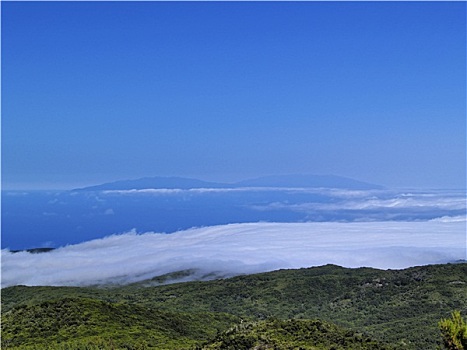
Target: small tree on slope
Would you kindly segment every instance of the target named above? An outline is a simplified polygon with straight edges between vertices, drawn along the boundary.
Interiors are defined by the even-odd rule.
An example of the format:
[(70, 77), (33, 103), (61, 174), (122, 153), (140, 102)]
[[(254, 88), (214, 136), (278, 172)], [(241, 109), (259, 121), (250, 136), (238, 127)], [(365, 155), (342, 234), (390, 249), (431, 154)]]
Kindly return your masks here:
[(451, 350), (467, 350), (467, 325), (461, 316), (460, 311), (455, 311), (451, 313), (451, 318), (446, 319), (442, 319), (438, 324), (440, 330), (442, 335), (444, 345), (446, 349)]

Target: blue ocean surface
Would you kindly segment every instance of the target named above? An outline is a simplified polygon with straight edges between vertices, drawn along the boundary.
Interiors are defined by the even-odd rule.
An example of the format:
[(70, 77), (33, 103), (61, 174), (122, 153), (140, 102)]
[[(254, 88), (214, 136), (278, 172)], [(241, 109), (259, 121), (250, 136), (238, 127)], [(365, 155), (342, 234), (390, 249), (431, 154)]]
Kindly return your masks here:
[(149, 189), (136, 190), (80, 191), (2, 191), (2, 210), (1, 243), (2, 249), (18, 250), (47, 247), (55, 248), (134, 230), (139, 233), (149, 232), (170, 233), (194, 227), (212, 226), (233, 223), (264, 222), (329, 222), (396, 221), (463, 220), (466, 214), (465, 190), (436, 191), (352, 190), (321, 188), (264, 188), (247, 187), (243, 188)]

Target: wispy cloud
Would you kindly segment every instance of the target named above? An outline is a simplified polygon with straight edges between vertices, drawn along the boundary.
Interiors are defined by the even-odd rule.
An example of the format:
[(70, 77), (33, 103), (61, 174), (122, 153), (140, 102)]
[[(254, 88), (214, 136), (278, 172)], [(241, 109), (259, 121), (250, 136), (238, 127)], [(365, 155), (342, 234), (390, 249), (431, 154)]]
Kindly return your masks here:
[(111, 282), (123, 283), (139, 281), (155, 276), (186, 269), (196, 269), (205, 273), (217, 273), (221, 275), (232, 275), (268, 271), (281, 268), (298, 268), (332, 263), (348, 267), (369, 266), (379, 268), (402, 268), (410, 266), (446, 262), (466, 258), (466, 221), (438, 221), (420, 222), (308, 223), (264, 223), (234, 224), (193, 229), (167, 234), (131, 232), (63, 247), (47, 253), (31, 254), (26, 252), (12, 253), (6, 250), (2, 250), (2, 287), (21, 284), (28, 285), (87, 285)]
[(299, 211), (316, 210), (354, 210), (397, 209), (411, 209), (430, 208), (450, 210), (466, 210), (466, 203), (465, 192), (455, 192), (451, 193), (443, 192), (398, 192), (383, 190), (353, 190), (322, 188), (246, 187), (236, 188), (203, 188), (181, 189), (169, 189), (165, 188), (153, 189), (111, 190), (101, 192), (102, 195), (136, 195), (140, 194), (153, 195), (203, 194), (216, 193), (253, 192), (278, 192), (320, 196), (318, 200), (293, 203), (272, 202), (262, 206), (251, 206), (258, 210), (277, 209), (290, 209)]
[(467, 221), (467, 217), (465, 216), (444, 216), (442, 217), (433, 219), (430, 221), (441, 222), (465, 222)]
[(434, 217), (440, 214), (445, 217), (445, 213), (451, 211), (456, 217), (460, 214), (465, 214), (466, 208), (465, 192), (453, 193), (395, 193), (387, 191), (357, 191), (335, 190), (330, 190), (322, 190), (320, 193), (327, 196), (327, 201), (307, 201), (291, 203), (287, 202), (273, 202), (265, 204), (255, 205), (251, 205), (252, 209), (263, 211), (272, 210), (287, 210), (304, 213), (331, 212), (358, 212), (363, 213), (361, 219), (367, 217), (363, 214), (370, 211), (374, 217), (381, 219), (388, 219), (399, 213), (404, 216), (411, 215), (418, 215), (423, 213), (430, 214)]

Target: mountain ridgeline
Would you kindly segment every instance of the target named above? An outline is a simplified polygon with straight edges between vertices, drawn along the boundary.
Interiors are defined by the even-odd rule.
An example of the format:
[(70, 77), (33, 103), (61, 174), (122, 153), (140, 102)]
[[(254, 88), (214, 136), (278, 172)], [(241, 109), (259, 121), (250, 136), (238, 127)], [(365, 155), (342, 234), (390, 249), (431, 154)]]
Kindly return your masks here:
[(231, 183), (210, 182), (194, 179), (179, 177), (148, 177), (132, 180), (124, 180), (86, 187), (76, 190), (83, 191), (131, 190), (152, 189), (184, 189), (207, 188), (228, 188), (251, 187), (288, 187), (311, 188), (334, 188), (360, 190), (383, 189), (382, 186), (372, 184), (334, 175), (280, 175), (276, 176), (268, 176)]
[(124, 286), (74, 287), (36, 287), (16, 286), (2, 289), (2, 349), (279, 349), (404, 349), (435, 350), (442, 344), (438, 322), (449, 316), (452, 310), (459, 310), (464, 316), (467, 312), (467, 263), (422, 266), (401, 270), (380, 270), (368, 268), (349, 269), (332, 265), (294, 270), (284, 270), (224, 279), (163, 285), (168, 276)]

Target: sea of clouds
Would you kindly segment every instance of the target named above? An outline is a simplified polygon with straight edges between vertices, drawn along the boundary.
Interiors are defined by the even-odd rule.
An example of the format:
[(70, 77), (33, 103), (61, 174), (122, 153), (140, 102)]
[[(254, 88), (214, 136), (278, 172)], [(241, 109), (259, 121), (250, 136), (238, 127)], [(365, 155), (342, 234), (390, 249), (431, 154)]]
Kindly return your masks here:
[(215, 226), (236, 223), (269, 222), (345, 222), (428, 221), (445, 217), (466, 217), (466, 190), (355, 190), (319, 188), (239, 187), (235, 188), (151, 189), (95, 191), (36, 191), (32, 192), (2, 191), (2, 248), (17, 250), (44, 247), (60, 247), (105, 237), (111, 234), (128, 232), (134, 228), (138, 232), (171, 233), (197, 227)]
[(425, 221), (398, 222), (394, 221), (358, 222), (252, 223), (231, 224), (190, 229), (170, 234), (149, 232), (145, 233), (130, 232), (62, 247), (46, 253), (34, 254), (26, 252), (13, 253), (6, 249), (2, 250), (2, 288), (15, 285), (30, 285), (78, 286), (111, 283), (131, 283), (182, 270), (197, 271), (191, 278), (198, 278), (204, 275), (229, 276), (288, 268), (298, 268), (332, 264), (348, 267), (370, 267), (386, 269), (398, 269), (412, 266), (451, 262), (466, 259), (466, 216), (457, 216)]

